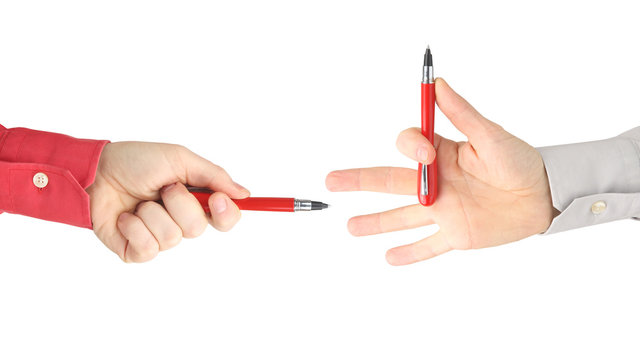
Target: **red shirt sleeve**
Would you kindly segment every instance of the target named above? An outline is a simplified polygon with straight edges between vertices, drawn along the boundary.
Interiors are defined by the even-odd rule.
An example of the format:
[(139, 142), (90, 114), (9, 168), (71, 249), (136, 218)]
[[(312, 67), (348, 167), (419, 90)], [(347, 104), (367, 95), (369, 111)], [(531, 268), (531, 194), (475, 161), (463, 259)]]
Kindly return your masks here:
[[(0, 124), (0, 144), (6, 130), (6, 128)], [(2, 168), (2, 162), (0, 162), (0, 175), (1, 177), (3, 173), (4, 175), (4, 168)], [(2, 191), (0, 187), (0, 199), (2, 196)], [(4, 212), (3, 211), (0, 205), (0, 214)]]
[(0, 125), (0, 211), (24, 215), (91, 229), (90, 199), (85, 189), (93, 183), (102, 148), (109, 142), (104, 140), (77, 139), (66, 135), (20, 128), (7, 129)]

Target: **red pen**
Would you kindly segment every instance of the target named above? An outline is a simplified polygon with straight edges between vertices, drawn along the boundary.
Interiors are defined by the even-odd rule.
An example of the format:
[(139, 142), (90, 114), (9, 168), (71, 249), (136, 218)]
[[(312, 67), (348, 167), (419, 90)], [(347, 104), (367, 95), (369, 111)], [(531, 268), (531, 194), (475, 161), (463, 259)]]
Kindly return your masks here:
[[(240, 210), (267, 211), (280, 212), (287, 212), (306, 211), (327, 209), (329, 205), (318, 201), (304, 200), (292, 198), (258, 197), (250, 197), (242, 199), (230, 199), (238, 206)], [(206, 213), (211, 213), (208, 204), (208, 200), (213, 191), (207, 188), (192, 187), (188, 186), (187, 188), (196, 198), (204, 209)]]
[[(424, 56), (423, 73), (421, 88), (421, 133), (433, 144), (434, 142), (434, 121), (435, 99), (435, 88), (433, 72), (432, 54), (428, 45)], [(430, 164), (426, 166), (420, 163), (418, 169), (418, 197), (421, 204), (425, 206), (429, 206), (433, 204), (437, 195), (437, 168), (436, 159)]]

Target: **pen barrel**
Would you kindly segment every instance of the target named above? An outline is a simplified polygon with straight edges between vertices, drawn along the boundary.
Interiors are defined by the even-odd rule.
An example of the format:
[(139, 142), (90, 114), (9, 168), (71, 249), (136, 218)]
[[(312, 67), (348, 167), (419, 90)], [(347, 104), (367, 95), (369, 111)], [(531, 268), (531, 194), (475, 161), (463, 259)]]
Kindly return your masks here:
[[(434, 124), (435, 102), (435, 84), (431, 83), (421, 83), (421, 129), (422, 135), (426, 137), (434, 145)], [(421, 204), (425, 206), (429, 206), (433, 204), (437, 195), (437, 158), (432, 163), (426, 166), (426, 170), (427, 180), (425, 185), (422, 177), (424, 164), (419, 164), (418, 173), (418, 197)], [(428, 188), (423, 189), (424, 185)]]
[[(283, 212), (294, 212), (294, 198), (281, 198), (259, 197), (250, 197), (243, 199), (230, 199), (236, 204), (240, 210), (262, 211)], [(190, 190), (191, 194), (196, 198), (206, 213), (210, 213), (210, 209), (208, 204), (208, 200), (211, 195), (211, 191), (198, 191)]]
[(281, 198), (259, 197), (250, 197), (243, 199), (232, 199), (241, 210), (263, 211), (282, 212), (294, 212), (294, 206), (295, 198)]

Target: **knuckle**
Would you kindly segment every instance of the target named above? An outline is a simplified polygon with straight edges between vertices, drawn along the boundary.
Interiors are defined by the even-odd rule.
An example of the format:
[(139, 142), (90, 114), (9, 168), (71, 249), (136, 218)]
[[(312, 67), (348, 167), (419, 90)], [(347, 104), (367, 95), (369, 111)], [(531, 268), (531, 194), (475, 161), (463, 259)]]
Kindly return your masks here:
[(174, 247), (180, 243), (182, 239), (182, 232), (178, 229), (177, 229), (172, 232), (166, 235), (162, 241), (161, 242), (162, 246), (161, 250), (165, 250)]
[(124, 212), (120, 214), (117, 219), (117, 224), (120, 229), (125, 228), (129, 223), (129, 217), (127, 212)]
[(155, 207), (156, 203), (151, 201), (145, 201), (140, 203), (139, 203), (135, 211), (137, 213), (142, 213), (146, 212)]
[(185, 146), (180, 144), (172, 144), (173, 150), (177, 153), (182, 155), (187, 154), (191, 151)]
[(193, 238), (197, 237), (203, 233), (206, 228), (207, 224), (206, 220), (203, 219), (202, 221), (198, 220), (199, 221), (194, 221), (189, 224), (182, 227), (182, 232), (185, 238)]
[(492, 135), (497, 135), (501, 134), (505, 132), (504, 128), (500, 125), (489, 121), (487, 125), (487, 132)]
[(394, 178), (393, 173), (391, 168), (387, 168), (385, 173), (383, 183), (384, 183), (384, 187), (386, 190), (386, 192), (391, 192), (394, 188)]
[(217, 229), (218, 230), (222, 232), (227, 232), (231, 230), (234, 227), (235, 223), (236, 222), (227, 222), (229, 223), (220, 224)]
[(173, 163), (184, 163), (186, 159), (188, 159), (193, 153), (186, 147), (182, 145), (176, 144), (171, 144), (167, 151), (169, 157)]
[(152, 243), (156, 241), (147, 241), (143, 244), (142, 244), (136, 249), (135, 254), (134, 261), (139, 262), (143, 262), (148, 261), (154, 258), (158, 252), (158, 246)]
[(157, 242), (153, 239), (149, 237), (148, 237), (138, 246), (138, 250), (141, 254), (146, 255), (152, 254), (156, 252), (157, 252)]
[(225, 169), (218, 165), (206, 159), (205, 160), (207, 164), (210, 168), (212, 172), (212, 174), (215, 173), (216, 178), (221, 178), (229, 180), (232, 178), (230, 176)]
[(423, 136), (420, 129), (416, 128), (408, 128), (399, 134), (396, 140), (396, 146), (401, 152), (408, 153), (414, 148), (418, 146), (422, 142), (426, 141)]
[(218, 231), (223, 232), (227, 232), (231, 230), (240, 219), (241, 215), (239, 211), (235, 215), (229, 218), (222, 221), (218, 221), (216, 222), (214, 221), (215, 226), (214, 226)]
[(161, 197), (165, 203), (173, 203), (183, 201), (180, 199), (189, 199), (189, 194), (182, 184), (177, 184), (167, 189), (163, 189), (161, 193)]

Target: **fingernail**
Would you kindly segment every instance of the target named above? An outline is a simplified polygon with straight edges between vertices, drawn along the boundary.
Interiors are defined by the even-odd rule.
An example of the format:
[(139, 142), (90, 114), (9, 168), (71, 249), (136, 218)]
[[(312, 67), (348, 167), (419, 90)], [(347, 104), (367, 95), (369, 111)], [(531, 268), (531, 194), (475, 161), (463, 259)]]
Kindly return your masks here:
[(428, 151), (426, 147), (427, 146), (419, 146), (417, 152), (417, 160), (420, 162), (427, 162), (428, 160)]
[(171, 184), (165, 186), (161, 188), (161, 192), (165, 192), (169, 190), (175, 186), (177, 184), (175, 183)]
[(226, 199), (223, 197), (218, 197), (213, 200), (213, 204), (214, 212), (217, 213), (222, 213), (226, 210), (227, 206)]

